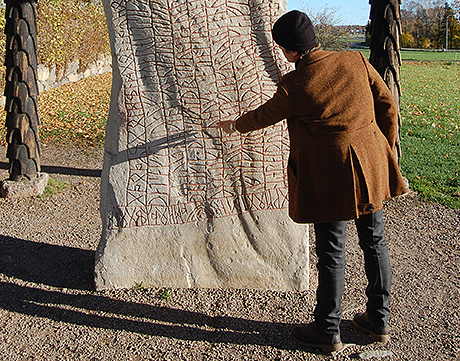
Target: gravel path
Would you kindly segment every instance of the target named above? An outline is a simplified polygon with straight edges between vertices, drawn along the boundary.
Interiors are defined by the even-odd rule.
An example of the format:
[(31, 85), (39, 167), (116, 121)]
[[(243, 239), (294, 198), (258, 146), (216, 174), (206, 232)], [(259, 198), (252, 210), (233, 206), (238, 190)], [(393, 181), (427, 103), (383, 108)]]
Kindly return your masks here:
[[(385, 209), (388, 239), (393, 267), (392, 340), (386, 345), (371, 344), (366, 336), (354, 330), (350, 321), (356, 311), (363, 310), (365, 284), (362, 259), (354, 229), (350, 225), (347, 255), (347, 287), (343, 302), (342, 340), (347, 344), (344, 350), (331, 356), (298, 346), (289, 338), (292, 325), (311, 321), (316, 281), (314, 248), (311, 244), (311, 290), (304, 293), (239, 290), (169, 289), (169, 298), (162, 298), (163, 289), (124, 290), (97, 292), (93, 290), (94, 253), (100, 237), (99, 188), (102, 151), (83, 151), (67, 146), (47, 145), (42, 150), (43, 170), (53, 178), (70, 184), (62, 192), (47, 199), (33, 198), (19, 201), (0, 199), (0, 360), (336, 360), (362, 359), (415, 360), (460, 360), (460, 213), (435, 204), (422, 203), (414, 193), (387, 203)], [(7, 177), (5, 148), (0, 146), (0, 180)]]

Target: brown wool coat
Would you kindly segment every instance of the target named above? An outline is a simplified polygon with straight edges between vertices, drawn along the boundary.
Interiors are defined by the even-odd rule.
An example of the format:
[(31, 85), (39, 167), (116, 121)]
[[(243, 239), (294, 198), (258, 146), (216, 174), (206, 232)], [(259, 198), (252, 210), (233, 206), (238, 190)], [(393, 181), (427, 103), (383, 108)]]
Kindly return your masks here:
[(297, 223), (318, 223), (354, 219), (360, 215), (381, 209), (383, 200), (406, 193), (406, 188), (394, 155), (398, 110), (391, 93), (379, 74), (359, 52), (331, 52), (318, 50), (299, 61), (295, 70), (285, 75), (278, 84), (278, 89), (273, 98), (258, 108), (245, 114), (236, 120), (235, 128), (242, 133), (263, 128), (287, 118), (290, 141), (290, 153), (288, 165), (289, 205), (289, 215)]

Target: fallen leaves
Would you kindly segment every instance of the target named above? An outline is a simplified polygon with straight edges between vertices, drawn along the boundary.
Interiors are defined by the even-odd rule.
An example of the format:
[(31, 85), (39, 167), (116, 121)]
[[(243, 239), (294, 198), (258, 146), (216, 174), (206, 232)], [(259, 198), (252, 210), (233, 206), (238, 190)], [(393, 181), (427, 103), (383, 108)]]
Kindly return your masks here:
[[(70, 142), (87, 146), (102, 146), (104, 142), (106, 121), (108, 117), (111, 87), (111, 74), (107, 73), (87, 78), (74, 83), (69, 83), (42, 93), (38, 98), (40, 122), (39, 130), (40, 142), (44, 144), (51, 142), (66, 143)], [(5, 144), (6, 129), (4, 127), (0, 133), (0, 143)], [(3, 120), (7, 114), (3, 112)]]

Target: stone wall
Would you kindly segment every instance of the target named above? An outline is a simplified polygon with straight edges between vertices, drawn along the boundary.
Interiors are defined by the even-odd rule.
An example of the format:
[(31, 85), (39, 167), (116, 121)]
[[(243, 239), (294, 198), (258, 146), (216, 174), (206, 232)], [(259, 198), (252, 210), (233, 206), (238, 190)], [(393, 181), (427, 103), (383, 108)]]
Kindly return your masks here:
[[(54, 65), (50, 67), (42, 64), (37, 66), (38, 88), (40, 93), (64, 84), (78, 81), (87, 77), (112, 71), (111, 61), (112, 61), (111, 55), (100, 55), (97, 61), (93, 62), (84, 72), (80, 71), (79, 63), (78, 59), (72, 62), (65, 73), (66, 74), (58, 74)], [(0, 106), (5, 106), (5, 96), (0, 96)]]
[(111, 55), (101, 55), (96, 62), (93, 63), (82, 73), (79, 68), (79, 61), (77, 60), (71, 63), (64, 75), (57, 73), (55, 66), (50, 67), (40, 64), (37, 69), (38, 83), (40, 92), (46, 91), (50, 89), (64, 84), (78, 81), (87, 77), (108, 72), (112, 70), (111, 63)]

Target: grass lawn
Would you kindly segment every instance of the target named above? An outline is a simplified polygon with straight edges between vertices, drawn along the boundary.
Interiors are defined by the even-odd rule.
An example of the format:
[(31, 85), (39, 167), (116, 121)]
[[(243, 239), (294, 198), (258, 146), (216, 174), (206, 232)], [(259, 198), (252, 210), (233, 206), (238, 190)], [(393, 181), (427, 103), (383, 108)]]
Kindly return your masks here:
[(402, 50), (401, 55), (403, 61), (443, 61), (447, 62), (452, 61), (460, 61), (460, 51), (428, 51), (406, 50)]
[[(426, 201), (439, 202), (453, 208), (460, 209), (460, 101), (460, 62), (425, 61), (411, 62), (405, 61), (402, 67), (402, 89), (401, 110), (403, 125), (401, 130), (403, 155), (401, 163), (403, 173), (409, 180), (411, 188), (419, 193)], [(40, 137), (42, 145), (50, 142), (71, 142), (89, 146), (101, 147), (104, 141), (105, 127), (110, 102), (111, 74), (106, 74), (85, 79), (77, 83), (64, 85), (41, 94), (39, 98), (39, 106), (41, 122), (40, 129)], [(5, 127), (0, 129), (0, 143), (5, 143)], [(433, 53), (439, 61), (443, 55), (452, 53)], [(426, 52), (414, 52), (427, 55)]]
[[(434, 61), (447, 62), (460, 61), (460, 51), (449, 51), (445, 52), (441, 51), (431, 51), (409, 50), (401, 50), (401, 57), (403, 61)], [(370, 53), (369, 49), (359, 49), (369, 60)]]
[(409, 179), (411, 188), (419, 193), (426, 200), (442, 203), (453, 208), (460, 209), (460, 95), (460, 63), (419, 62), (417, 63), (404, 63), (401, 70), (402, 84), (401, 114), (404, 123), (401, 130), (403, 154), (401, 160), (403, 174)]

